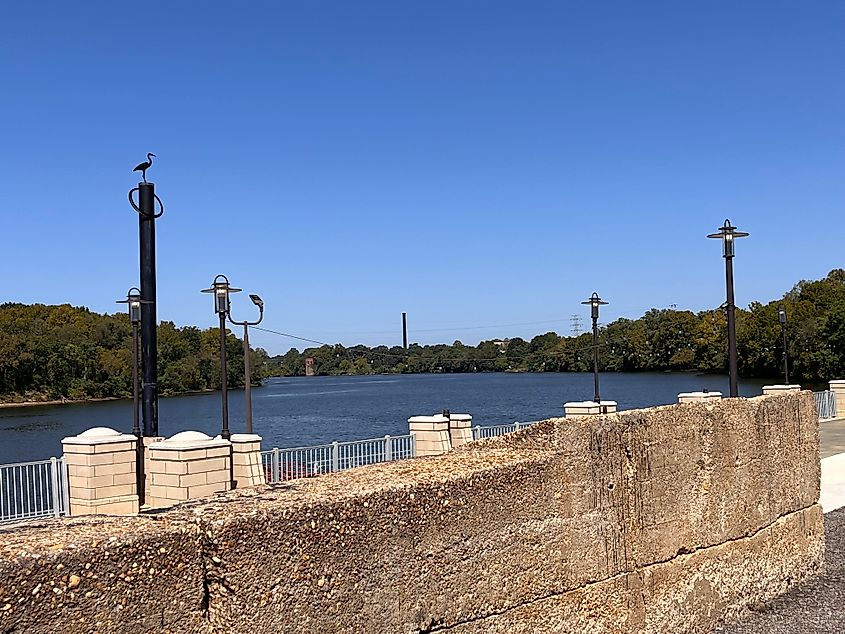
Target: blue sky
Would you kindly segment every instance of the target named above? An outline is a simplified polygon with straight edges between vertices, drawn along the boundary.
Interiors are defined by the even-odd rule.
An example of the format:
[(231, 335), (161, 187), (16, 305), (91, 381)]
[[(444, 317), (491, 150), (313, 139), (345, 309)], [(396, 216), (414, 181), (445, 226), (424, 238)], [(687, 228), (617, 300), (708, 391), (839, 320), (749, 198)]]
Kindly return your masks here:
[[(428, 343), (569, 331), (569, 316), (589, 313), (579, 302), (595, 290), (608, 300), (601, 321), (638, 316), (649, 307), (709, 308), (725, 300), (720, 245), (704, 238), (728, 217), (753, 235), (736, 249), (737, 304), (776, 299), (799, 279), (817, 278), (842, 265), (845, 148), (843, 144), (845, 4), (775, 2), (322, 2), (156, 2), (8, 3), (0, 27), (0, 208), (3, 220), (1, 301), (71, 303), (104, 312), (138, 280), (137, 221), (125, 194), (139, 180), (130, 171), (150, 150), (159, 156), (149, 175), (168, 209), (158, 224), (159, 317), (181, 324), (214, 325), (210, 298), (199, 293), (218, 272), (267, 301), (266, 327), (329, 342), (401, 344), (400, 313), (407, 310), (412, 341)], [(257, 332), (252, 342), (278, 354), (297, 342)], [(245, 295), (234, 298), (236, 317), (252, 309)]]

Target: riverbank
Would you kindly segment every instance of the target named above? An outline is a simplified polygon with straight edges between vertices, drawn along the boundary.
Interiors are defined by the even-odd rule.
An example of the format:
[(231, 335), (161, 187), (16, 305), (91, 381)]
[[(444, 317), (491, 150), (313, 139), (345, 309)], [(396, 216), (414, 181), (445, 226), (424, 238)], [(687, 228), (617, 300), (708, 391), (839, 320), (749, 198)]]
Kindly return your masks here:
[(46, 406), (85, 404), (118, 400), (122, 400), (122, 397), (99, 397), (101, 398), (79, 399), (78, 400), (72, 399), (49, 400), (37, 401), (28, 401), (0, 403), (0, 409), (21, 408), (27, 407)]

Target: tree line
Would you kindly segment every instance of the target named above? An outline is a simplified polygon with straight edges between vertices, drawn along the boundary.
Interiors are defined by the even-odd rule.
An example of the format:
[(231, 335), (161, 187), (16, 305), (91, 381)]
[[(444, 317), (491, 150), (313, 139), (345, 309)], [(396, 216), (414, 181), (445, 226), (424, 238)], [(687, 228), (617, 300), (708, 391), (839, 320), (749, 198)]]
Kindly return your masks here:
[[(84, 308), (62, 305), (54, 306), (8, 303), (0, 305), (0, 401), (11, 402), (66, 399), (75, 400), (131, 396), (132, 327), (126, 314), (102, 315)], [(218, 328), (177, 327), (172, 322), (164, 321), (158, 327), (158, 388), (161, 395), (216, 389), (220, 386), (220, 337)], [(244, 362), (242, 340), (227, 332), (226, 342), (227, 376), (229, 385), (237, 387), (244, 385)], [(252, 351), (253, 383), (267, 376), (267, 352), (257, 349)]]
[[(568, 337), (549, 332), (527, 340), (519, 338), (484, 341), (473, 347), (457, 341), (451, 344), (396, 346), (325, 346), (308, 348), (301, 352), (292, 347), (286, 354), (270, 358), (269, 370), (273, 375), (304, 376), (306, 358), (312, 358), (315, 375), (338, 375), (398, 373), (422, 373), (590, 371), (592, 367), (592, 340), (590, 332)], [(787, 351), (790, 367), (790, 380), (817, 382), (845, 376), (845, 270), (835, 269), (822, 280), (799, 282), (780, 299), (764, 304), (755, 301), (746, 309), (737, 309), (737, 341), (740, 375), (748, 377), (775, 378), (783, 377), (783, 351), (778, 309), (783, 308), (787, 315)], [(600, 369), (604, 371), (633, 372), (644, 371), (694, 371), (704, 373), (727, 373), (727, 336), (725, 311), (720, 309), (697, 312), (665, 309), (652, 309), (636, 320), (622, 318), (601, 327), (599, 333)]]
[[(64, 399), (77, 400), (131, 396), (132, 329), (126, 314), (102, 315), (80, 307), (10, 304), (0, 304), (0, 402)], [(568, 337), (549, 332), (527, 340), (519, 338), (484, 341), (473, 347), (460, 343), (403, 347), (327, 345), (300, 350), (294, 349), (271, 359), (263, 349), (252, 350), (253, 383), (271, 375), (304, 376), (306, 359), (311, 357), (316, 375), (405, 373), (590, 371), (592, 367), (592, 344), (590, 332)], [(837, 268), (821, 280), (800, 282), (780, 299), (766, 304), (756, 302), (737, 312), (737, 337), (740, 375), (748, 377), (776, 378), (782, 376), (783, 356), (778, 309), (786, 310), (790, 379), (808, 382), (818, 382), (845, 376), (845, 271)], [(726, 318), (723, 310), (692, 311), (652, 309), (636, 320), (619, 319), (600, 328), (599, 337), (601, 371), (692, 371), (724, 374), (727, 366)], [(217, 389), (220, 383), (218, 328), (177, 327), (167, 320), (158, 326), (158, 384), (161, 395)], [(228, 383), (235, 388), (244, 384), (242, 340), (227, 332), (226, 345)]]

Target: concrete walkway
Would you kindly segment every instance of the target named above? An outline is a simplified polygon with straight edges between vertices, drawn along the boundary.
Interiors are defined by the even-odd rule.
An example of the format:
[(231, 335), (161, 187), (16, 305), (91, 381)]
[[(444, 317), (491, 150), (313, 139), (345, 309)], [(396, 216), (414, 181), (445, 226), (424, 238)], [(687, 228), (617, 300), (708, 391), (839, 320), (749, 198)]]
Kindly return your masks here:
[(837, 419), (830, 421), (824, 421), (820, 423), (821, 486), (820, 502), (825, 514), (845, 506), (845, 419)]

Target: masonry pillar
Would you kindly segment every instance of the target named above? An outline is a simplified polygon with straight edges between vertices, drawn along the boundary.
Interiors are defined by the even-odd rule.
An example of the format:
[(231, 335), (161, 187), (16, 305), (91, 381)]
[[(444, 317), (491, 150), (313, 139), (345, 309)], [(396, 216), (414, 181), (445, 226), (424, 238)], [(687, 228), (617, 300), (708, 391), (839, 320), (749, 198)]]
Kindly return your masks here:
[(442, 415), (433, 416), (416, 416), (408, 419), (410, 434), (415, 435), (417, 457), (443, 454), (451, 449), (451, 443), (449, 425), (449, 418)]
[(239, 489), (247, 487), (253, 487), (265, 484), (266, 480), (261, 458), (261, 449), (260, 445), (262, 438), (255, 434), (233, 434), (230, 438), (232, 445), (233, 475)]
[(763, 386), (762, 391), (763, 395), (772, 395), (791, 392), (800, 391), (802, 386), (795, 384), (791, 384), (787, 385), (783, 384), (771, 385)]
[(149, 447), (151, 444), (159, 442), (165, 439), (164, 437), (157, 436), (153, 437), (142, 437), (144, 449), (144, 478), (145, 494), (144, 499), (145, 501), (144, 508), (149, 507), (150, 491), (151, 478), (150, 477), (150, 456)]
[(69, 515), (100, 514), (125, 515), (138, 514), (138, 500), (136, 480), (136, 446), (137, 438), (133, 435), (121, 433), (111, 428), (97, 427), (83, 432), (77, 436), (64, 438), (62, 442), (65, 461), (68, 469), (69, 499)]
[(449, 413), (449, 428), (451, 447), (454, 448), (465, 444), (472, 441), (472, 416), (469, 414), (457, 414)]
[(686, 392), (678, 394), (678, 403), (703, 402), (710, 403), (720, 401), (722, 398), (722, 393), (717, 391), (698, 391), (694, 392)]
[(590, 401), (568, 402), (564, 404), (565, 417), (569, 418), (577, 416), (590, 416), (615, 413), (617, 410), (617, 402), (604, 400), (599, 403), (589, 400)]
[(833, 380), (829, 382), (830, 389), (834, 394), (836, 406), (836, 413), (837, 417), (841, 417), (845, 416), (845, 380)]
[(206, 497), (231, 489), (231, 443), (219, 437), (212, 438), (198, 431), (184, 431), (164, 440), (152, 444), (148, 447), (150, 494), (148, 501), (151, 508), (163, 508), (192, 499)]

